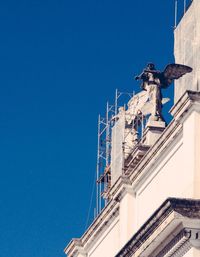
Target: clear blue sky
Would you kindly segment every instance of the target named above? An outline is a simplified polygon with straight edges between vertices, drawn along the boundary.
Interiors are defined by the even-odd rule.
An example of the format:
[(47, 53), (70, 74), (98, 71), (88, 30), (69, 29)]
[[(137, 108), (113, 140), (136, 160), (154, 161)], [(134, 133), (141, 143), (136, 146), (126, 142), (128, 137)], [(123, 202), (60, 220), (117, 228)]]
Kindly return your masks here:
[[(0, 257), (64, 257), (63, 249), (72, 237), (79, 237), (84, 230), (85, 226), (96, 166), (97, 120), (98, 113), (104, 114), (106, 100), (113, 101), (115, 89), (131, 92), (139, 89), (139, 85), (133, 79), (149, 61), (155, 62), (159, 69), (163, 69), (167, 63), (173, 62), (173, 41), (174, 7), (174, 0), (122, 0), (1, 0), (0, 8), (0, 146)], [(172, 89), (166, 93), (172, 97)]]

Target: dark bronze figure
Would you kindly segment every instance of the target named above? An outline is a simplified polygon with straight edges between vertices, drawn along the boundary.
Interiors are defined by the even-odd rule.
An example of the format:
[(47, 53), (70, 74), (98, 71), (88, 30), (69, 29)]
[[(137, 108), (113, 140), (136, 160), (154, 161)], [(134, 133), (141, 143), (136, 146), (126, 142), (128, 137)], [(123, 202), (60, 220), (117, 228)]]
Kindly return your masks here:
[(148, 95), (148, 101), (150, 101), (152, 105), (152, 111), (150, 119), (153, 120), (161, 120), (162, 122), (163, 118), (161, 113), (162, 107), (162, 97), (161, 90), (162, 88), (166, 88), (172, 83), (174, 79), (178, 79), (187, 73), (191, 72), (192, 68), (191, 67), (179, 64), (171, 64), (167, 65), (165, 69), (161, 72), (154, 67), (156, 66), (152, 63), (149, 63), (146, 68), (145, 68), (141, 74), (135, 77), (136, 80), (142, 80), (141, 88), (146, 91), (147, 91)]

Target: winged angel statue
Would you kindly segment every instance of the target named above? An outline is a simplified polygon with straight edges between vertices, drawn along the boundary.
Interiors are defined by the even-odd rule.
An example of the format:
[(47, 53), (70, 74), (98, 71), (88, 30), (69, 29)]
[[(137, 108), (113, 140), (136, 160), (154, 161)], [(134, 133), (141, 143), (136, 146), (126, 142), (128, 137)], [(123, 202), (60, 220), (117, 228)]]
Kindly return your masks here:
[(156, 70), (154, 63), (149, 63), (146, 67), (141, 74), (135, 77), (136, 80), (143, 80), (141, 85), (142, 91), (132, 97), (129, 101), (127, 110), (124, 109), (124, 107), (119, 108), (119, 112), (117, 116), (113, 117), (113, 119), (119, 119), (125, 116), (125, 124), (126, 122), (125, 131), (124, 146), (126, 158), (133, 147), (133, 146), (137, 144), (139, 135), (138, 131), (138, 127), (143, 124), (143, 118), (144, 118), (150, 115), (150, 120), (159, 121), (164, 121), (161, 113), (163, 104), (167, 103), (169, 100), (169, 98), (163, 98), (162, 95), (161, 89), (166, 88), (170, 86), (174, 79), (178, 79), (182, 76), (192, 71), (192, 68), (184, 65), (178, 64), (171, 64), (167, 65), (163, 72)]
[(144, 115), (151, 114), (150, 119), (153, 120), (160, 120), (160, 121), (164, 120), (161, 113), (162, 109), (162, 105), (170, 99), (163, 99), (161, 89), (169, 87), (173, 80), (178, 79), (187, 73), (191, 73), (192, 69), (191, 67), (180, 64), (171, 64), (167, 65), (165, 69), (161, 72), (154, 67), (156, 66), (152, 63), (149, 63), (146, 67), (141, 74), (135, 77), (136, 80), (142, 80), (141, 89), (142, 87), (143, 91), (136, 95), (134, 97), (129, 103), (128, 113), (135, 114), (139, 111)]

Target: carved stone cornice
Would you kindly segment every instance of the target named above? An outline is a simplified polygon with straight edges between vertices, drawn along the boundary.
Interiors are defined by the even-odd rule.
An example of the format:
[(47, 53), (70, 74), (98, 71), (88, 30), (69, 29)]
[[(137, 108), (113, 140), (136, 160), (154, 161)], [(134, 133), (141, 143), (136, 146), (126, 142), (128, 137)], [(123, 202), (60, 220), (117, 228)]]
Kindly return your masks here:
[[(164, 257), (171, 256), (167, 254), (178, 250), (183, 252), (193, 246), (197, 247), (199, 245), (200, 217), (200, 200), (169, 198), (163, 203), (140, 229), (136, 233), (115, 257), (141, 257), (145, 256), (154, 257)], [(167, 238), (172, 239), (167, 243)], [(162, 242), (166, 242), (166, 245), (160, 243)], [(189, 228), (188, 225), (192, 225), (192, 228)], [(157, 250), (159, 247), (159, 251)]]
[(85, 251), (84, 246), (81, 239), (77, 238), (73, 238), (68, 247), (65, 248), (64, 252), (70, 255), (71, 256), (76, 256), (79, 252), (82, 256), (86, 257), (87, 256), (87, 252)]
[(200, 246), (200, 229), (189, 228), (185, 228), (181, 230), (179, 234), (174, 237), (159, 253), (156, 257), (169, 257), (174, 255), (172, 254), (177, 254), (175, 255), (180, 257), (184, 256), (192, 247), (199, 248)]
[(182, 229), (179, 234), (174, 237), (156, 256), (157, 257), (168, 257), (173, 256), (176, 252), (177, 256), (182, 257), (185, 253), (191, 249), (191, 246), (189, 242), (188, 232), (186, 229)]
[(173, 116), (175, 121), (178, 122), (183, 122), (193, 110), (200, 112), (200, 92), (194, 91), (189, 91), (188, 89), (178, 101), (171, 109), (170, 112)]

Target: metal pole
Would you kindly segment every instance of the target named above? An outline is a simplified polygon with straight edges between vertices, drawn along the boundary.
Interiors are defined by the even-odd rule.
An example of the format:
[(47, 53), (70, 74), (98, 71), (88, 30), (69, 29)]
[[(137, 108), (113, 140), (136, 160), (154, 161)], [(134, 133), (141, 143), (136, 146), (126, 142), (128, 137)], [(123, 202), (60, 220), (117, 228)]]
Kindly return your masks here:
[(99, 183), (99, 214), (101, 211), (101, 183)]
[(97, 216), (96, 211), (96, 208), (94, 208), (94, 220)]
[(118, 89), (116, 89), (115, 96), (115, 121), (116, 119), (117, 112), (117, 108), (118, 106), (117, 107), (118, 103)]
[(184, 0), (184, 15), (186, 12), (186, 0)]
[[(109, 124), (109, 104), (107, 101), (106, 112), (106, 168), (105, 166), (106, 170), (109, 164), (109, 154), (110, 142), (109, 129), (110, 131)], [(105, 172), (104, 177), (105, 175), (104, 180), (104, 192), (107, 188), (108, 184), (107, 178), (107, 175)], [(106, 206), (107, 204), (106, 199), (104, 202)], [(104, 171), (107, 172), (107, 170)]]
[(175, 0), (175, 23), (174, 28), (178, 27), (177, 26), (177, 18), (178, 4), (178, 0)]
[(124, 107), (123, 117), (124, 121), (123, 119), (123, 135), (122, 150), (122, 173), (124, 176), (125, 166), (125, 150), (126, 144), (125, 146), (126, 134), (125, 136), (126, 131), (126, 127), (125, 114), (125, 103), (124, 105), (123, 109)]
[(141, 122), (141, 137), (143, 137), (144, 125), (144, 120), (143, 115), (142, 113)]
[(107, 101), (106, 114), (106, 168), (109, 164), (109, 143), (110, 145), (109, 139), (110, 141), (109, 135), (110, 137), (109, 132), (110, 128), (109, 127), (109, 104)]
[(97, 149), (97, 159), (96, 174), (96, 181), (97, 179), (96, 184), (97, 182), (96, 189), (96, 215), (98, 215), (99, 211), (99, 186), (98, 182), (99, 176), (99, 170), (100, 154), (100, 120), (101, 118), (99, 114), (98, 119), (98, 134)]

